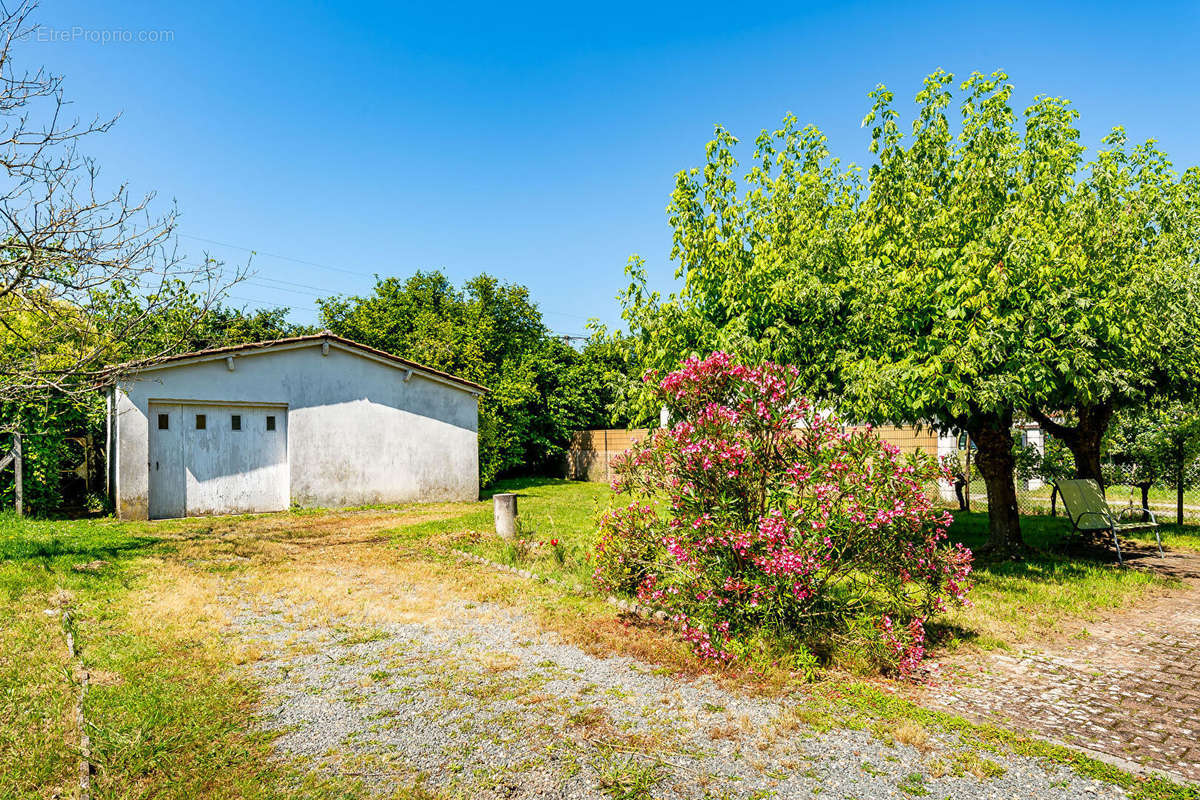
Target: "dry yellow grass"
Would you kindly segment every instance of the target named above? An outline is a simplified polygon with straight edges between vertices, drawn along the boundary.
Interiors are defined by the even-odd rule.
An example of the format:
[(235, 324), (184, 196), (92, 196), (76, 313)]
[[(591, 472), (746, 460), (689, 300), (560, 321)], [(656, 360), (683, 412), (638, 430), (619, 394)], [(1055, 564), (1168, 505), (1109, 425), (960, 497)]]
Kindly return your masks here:
[(713, 740), (727, 739), (728, 740), (735, 740), (739, 738), (741, 734), (741, 730), (739, 726), (731, 723), (721, 723), (711, 727), (708, 732), (709, 738)]
[[(448, 606), (464, 602), (490, 603), (529, 611), (529, 635), (538, 628), (551, 630), (593, 655), (622, 654), (684, 674), (705, 670), (666, 628), (631, 617), (616, 617), (597, 599), (566, 598), (547, 587), (445, 557), (446, 545), (467, 532), (434, 534), (409, 547), (398, 546), (388, 533), (408, 525), (461, 515), (468, 506), (463, 503), (358, 512), (327, 512), (309, 515), (282, 514), (248, 518), (192, 520), (175, 524), (167, 533), (176, 544), (173, 567), (208, 581), (215, 578), (229, 582), (238, 601), (260, 610), (283, 601), (288, 622), (327, 626), (333, 623), (409, 623), (435, 620), (445, 626)], [(211, 599), (209, 587), (196, 589), (205, 597), (191, 597), (192, 609), (178, 608), (178, 613), (214, 614), (205, 598)], [(164, 584), (181, 584), (182, 573), (164, 577)], [(226, 617), (233, 597), (224, 597)]]
[(485, 653), (479, 660), (486, 670), (493, 673), (500, 673), (509, 671), (515, 669), (521, 663), (519, 658), (512, 654), (506, 653)]
[(909, 720), (901, 720), (891, 732), (892, 737), (897, 743), (908, 745), (926, 752), (929, 748), (929, 734), (926, 728), (919, 723)]
[(333, 620), (357, 622), (411, 622), (425, 620), (459, 597), (452, 586), (428, 579), (428, 570), (403, 558), (382, 532), (410, 523), (461, 513), (461, 506), (431, 506), (416, 512), (348, 512), (317, 515), (278, 515), (197, 522), (169, 533), (175, 544), (174, 552), (150, 571), (154, 578), (143, 599), (153, 614), (178, 620), (204, 619), (217, 624), (227, 623), (233, 604), (244, 603), (257, 607), (282, 600), (289, 608), (284, 617), (327, 624)]

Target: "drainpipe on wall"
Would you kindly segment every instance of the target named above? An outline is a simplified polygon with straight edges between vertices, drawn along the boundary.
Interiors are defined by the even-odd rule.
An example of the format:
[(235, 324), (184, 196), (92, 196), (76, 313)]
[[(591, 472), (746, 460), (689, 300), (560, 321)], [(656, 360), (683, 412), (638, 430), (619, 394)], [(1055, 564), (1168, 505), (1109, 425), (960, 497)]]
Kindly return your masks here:
[(104, 445), (105, 471), (104, 486), (105, 496), (109, 502), (113, 503), (112, 490), (112, 474), (113, 464), (112, 459), (113, 445), (113, 408), (115, 393), (115, 386), (108, 389), (106, 396), (105, 440)]

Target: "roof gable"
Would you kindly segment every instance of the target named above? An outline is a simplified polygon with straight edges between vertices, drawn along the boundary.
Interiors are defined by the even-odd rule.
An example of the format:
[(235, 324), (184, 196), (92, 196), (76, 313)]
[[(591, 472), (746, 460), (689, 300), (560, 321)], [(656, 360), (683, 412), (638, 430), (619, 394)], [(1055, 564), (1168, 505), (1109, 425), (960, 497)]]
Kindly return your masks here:
[(214, 348), (118, 365), (107, 370), (113, 380), (124, 374), (137, 374), (227, 358), (263, 355), (317, 346), (331, 347), (379, 362), (407, 372), (406, 379), (414, 374), (476, 394), (489, 391), (485, 386), (354, 341), (326, 332), (316, 334)]

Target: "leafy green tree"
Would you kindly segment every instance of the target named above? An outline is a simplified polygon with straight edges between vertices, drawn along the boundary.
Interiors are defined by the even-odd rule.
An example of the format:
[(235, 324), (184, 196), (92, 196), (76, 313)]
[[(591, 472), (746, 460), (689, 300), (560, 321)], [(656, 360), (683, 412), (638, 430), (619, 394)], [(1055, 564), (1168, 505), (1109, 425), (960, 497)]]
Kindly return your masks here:
[[(1168, 395), (1189, 395), (1196, 390), (1200, 359), (1200, 274), (1196, 271), (1200, 241), (1200, 171), (1193, 167), (1181, 177), (1174, 173), (1167, 158), (1152, 141), (1130, 148), (1123, 130), (1117, 127), (1104, 141), (1106, 145), (1087, 166), (1085, 177), (1065, 195), (1058, 243), (1061, 265), (1048, 290), (1058, 296), (1040, 303), (1027, 335), (1041, 350), (1046, 383), (1029, 413), (1073, 452), (1078, 477), (1102, 480), (1101, 444), (1115, 413), (1151, 404)], [(1069, 411), (1070, 421), (1056, 420), (1049, 411)]]
[(576, 359), (570, 364), (568, 386), (561, 397), (564, 413), (575, 415), (571, 430), (591, 428), (616, 428), (654, 425), (658, 418), (658, 408), (649, 414), (639, 414), (635, 405), (635, 399), (642, 386), (642, 370), (636, 354), (636, 340), (620, 331), (610, 331), (603, 325), (589, 324), (591, 333)]
[(902, 134), (891, 91), (881, 86), (873, 92), (874, 106), (866, 118), (878, 163), (870, 168), (869, 193), (863, 207), (861, 267), (852, 279), (850, 340), (840, 363), (854, 406), (866, 414), (910, 421), (923, 420), (967, 431), (978, 448), (977, 464), (987, 487), (990, 527), (989, 548), (1000, 555), (1014, 555), (1022, 549), (1010, 433), (1015, 415), (1040, 388), (1042, 367), (1029, 345), (1028, 326), (1042, 301), (1055, 296), (1048, 284), (1055, 265), (1062, 193), (1070, 184), (1079, 148), (1066, 101), (1039, 97), (1025, 113), (1024, 136), (1019, 133), (1005, 74), (973, 75), (962, 83), (961, 122), (956, 135), (946, 114), (953, 101), (950, 75), (939, 71), (928, 77), (916, 98), (918, 109), (910, 136)]
[(1194, 468), (1200, 456), (1200, 408), (1193, 403), (1174, 401), (1162, 401), (1140, 408), (1123, 410), (1117, 414), (1105, 442), (1106, 451), (1118, 468), (1126, 470), (1132, 484), (1141, 488), (1142, 508), (1149, 507), (1149, 489), (1155, 485), (1170, 485), (1176, 489), (1177, 523), (1184, 524), (1184, 493), (1191, 485)]
[[(662, 369), (683, 355), (722, 348), (746, 360), (771, 358), (799, 367), (812, 393), (859, 420), (917, 423), (968, 431), (978, 448), (978, 466), (988, 488), (991, 550), (1006, 557), (1022, 551), (1010, 431), (1016, 418), (1035, 415), (1074, 452), (1080, 471), (1098, 471), (1095, 429), (1102, 433), (1112, 409), (1190, 380), (1197, 360), (1196, 178), (1192, 170), (1178, 180), (1151, 144), (1127, 152), (1119, 130), (1080, 180), (1083, 161), (1075, 112), (1066, 100), (1037, 96), (1019, 120), (1006, 74), (970, 75), (955, 100), (952, 75), (938, 71), (925, 80), (908, 134), (886, 86), (875, 89), (864, 125), (870, 129), (872, 159), (865, 182), (830, 156), (819, 133), (788, 118), (780, 130), (758, 137), (753, 165), (740, 188), (734, 176), (734, 138), (719, 127), (703, 168), (679, 173), (670, 209), (681, 290), (665, 298), (647, 291), (643, 263), (631, 259), (623, 310), (645, 364)], [(1066, 410), (1079, 420), (1075, 436), (1049, 412)]]
[[(682, 286), (679, 293), (664, 298), (647, 290), (644, 263), (635, 256), (626, 269), (632, 281), (622, 296), (623, 314), (635, 338), (637, 359), (645, 368), (668, 372), (684, 357), (722, 349), (746, 362), (772, 360), (799, 367), (812, 394), (831, 395), (841, 386), (834, 365), (845, 322), (845, 274), (855, 260), (854, 228), (862, 191), (856, 167), (845, 168), (828, 150), (825, 137), (814, 126), (802, 127), (790, 114), (774, 132), (763, 131), (755, 140), (751, 166), (739, 186), (734, 153), (738, 140), (720, 125), (707, 147), (704, 167), (679, 171), (668, 212), (674, 233), (672, 254)], [(643, 415), (649, 411), (644, 402), (638, 408)]]
[(504, 283), (486, 274), (469, 279), (459, 291), (442, 272), (419, 272), (407, 279), (379, 278), (371, 296), (332, 297), (318, 301), (324, 326), (338, 334), (483, 384), (490, 389), (480, 400), (479, 440), (481, 481), (487, 485), (500, 475), (558, 471), (571, 430), (604, 425), (627, 377), (628, 347), (619, 339), (593, 338), (581, 353), (550, 334), (526, 287)]

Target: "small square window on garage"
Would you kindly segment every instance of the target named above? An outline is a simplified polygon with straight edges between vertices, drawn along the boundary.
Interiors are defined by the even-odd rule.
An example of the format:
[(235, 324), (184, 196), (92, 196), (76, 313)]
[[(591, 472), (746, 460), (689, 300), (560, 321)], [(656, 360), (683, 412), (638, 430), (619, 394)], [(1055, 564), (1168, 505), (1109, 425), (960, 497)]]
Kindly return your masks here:
[(157, 426), (159, 430), (169, 430), (169, 414), (161, 413), (158, 415)]
[(274, 415), (266, 415), (266, 431), (274, 431), (276, 428), (276, 419)]
[(242, 430), (241, 416), (237, 414), (231, 415), (231, 429), (234, 431), (238, 431)]
[(206, 429), (206, 414), (195, 414), (195, 428), (198, 430), (202, 430)]

